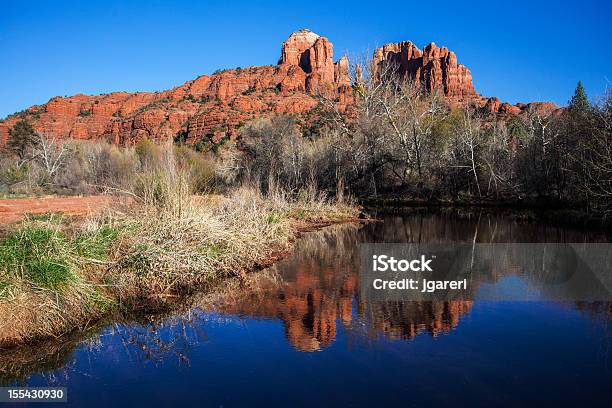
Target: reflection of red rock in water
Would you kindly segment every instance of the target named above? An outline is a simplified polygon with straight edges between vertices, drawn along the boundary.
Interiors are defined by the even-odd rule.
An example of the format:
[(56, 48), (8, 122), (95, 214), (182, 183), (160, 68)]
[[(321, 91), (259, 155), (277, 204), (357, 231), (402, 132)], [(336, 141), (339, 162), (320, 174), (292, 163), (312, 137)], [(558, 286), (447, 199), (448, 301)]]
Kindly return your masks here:
[(473, 301), (456, 301), (432, 302), (394, 302), (371, 304), (366, 312), (369, 323), (368, 329), (372, 335), (381, 333), (391, 338), (402, 339), (411, 339), (421, 332), (427, 332), (435, 337), (441, 334), (446, 334), (456, 327), (463, 316), (470, 312)]
[(336, 279), (337, 273), (332, 267), (324, 270), (314, 270), (311, 265), (298, 265), (295, 271), (295, 279), (282, 285), (276, 293), (268, 295), (260, 299), (250, 297), (241, 303), (224, 306), (221, 311), (228, 313), (245, 313), (252, 316), (278, 317), (283, 321), (287, 338), (294, 347), (301, 351), (316, 351), (330, 345), (336, 338), (338, 318), (344, 325), (349, 326), (352, 320), (352, 305), (353, 295), (356, 291), (357, 277), (353, 274)]
[[(326, 290), (310, 268), (301, 268), (297, 273), (297, 281), (289, 283), (282, 289), (282, 296), (284, 300), (281, 305), (277, 314), (285, 323), (287, 337), (293, 346), (302, 351), (312, 351), (320, 349), (331, 344), (336, 339), (336, 324), (339, 317), (344, 325), (350, 325), (352, 318), (352, 295), (356, 288), (356, 276), (346, 276), (335, 291)], [(331, 269), (326, 269), (320, 273), (328, 277), (333, 276), (335, 272)]]
[[(321, 233), (303, 237), (294, 255), (277, 265), (284, 279), (283, 284), (279, 287), (268, 288), (265, 296), (250, 296), (222, 307), (222, 312), (255, 316), (276, 317), (283, 321), (287, 338), (296, 349), (302, 351), (315, 351), (327, 347), (336, 339), (338, 322), (349, 330), (363, 330), (363, 324), (354, 325), (353, 318), (365, 324), (366, 334), (370, 336), (384, 335), (392, 338), (411, 339), (420, 332), (428, 332), (435, 336), (448, 332), (457, 325), (461, 317), (470, 311), (472, 303), (466, 301), (436, 302), (415, 302), (397, 303), (391, 302), (369, 303), (359, 301), (358, 271), (355, 241), (343, 247), (343, 242), (355, 240), (355, 229), (339, 229), (327, 235)], [(356, 315), (353, 314), (353, 300), (357, 300)]]
[[(473, 213), (463, 210), (435, 213), (414, 210), (407, 216), (383, 216), (383, 222), (373, 222), (362, 228), (354, 225), (336, 225), (315, 233), (305, 235), (297, 242), (293, 255), (276, 265), (272, 271), (274, 276), (281, 275), (282, 284), (276, 279), (270, 280), (268, 286), (252, 285), (240, 299), (233, 297), (230, 306), (216, 309), (226, 312), (278, 318), (283, 322), (287, 338), (296, 349), (304, 351), (319, 350), (331, 344), (336, 338), (340, 324), (351, 334), (373, 338), (383, 336), (393, 339), (411, 339), (421, 333), (438, 336), (449, 332), (458, 326), (462, 318), (472, 311), (473, 302), (460, 300), (429, 302), (368, 302), (360, 297), (358, 270), (361, 259), (358, 243), (468, 243), (475, 243), (537, 242), (607, 242), (605, 234), (599, 235), (532, 223), (518, 224), (510, 217), (495, 213), (475, 217)], [(481, 284), (492, 284), (521, 273), (527, 284), (537, 288), (547, 280), (565, 279), (565, 275), (558, 275), (557, 257), (548, 249), (545, 261), (520, 247), (504, 251), (494, 250), (492, 246), (481, 250), (459, 251), (454, 257), (456, 267), (468, 265), (476, 271), (471, 287), (475, 294)], [(610, 302), (576, 302), (575, 307), (585, 313), (610, 319), (612, 309)], [(521, 271), (532, 271), (527, 276)]]

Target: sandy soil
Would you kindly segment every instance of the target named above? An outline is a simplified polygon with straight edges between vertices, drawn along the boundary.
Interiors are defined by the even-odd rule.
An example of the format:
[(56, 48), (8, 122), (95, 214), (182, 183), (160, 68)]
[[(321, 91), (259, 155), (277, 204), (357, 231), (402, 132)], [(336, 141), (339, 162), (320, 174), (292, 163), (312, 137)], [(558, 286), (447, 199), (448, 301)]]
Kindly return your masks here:
[(68, 215), (84, 215), (97, 210), (105, 206), (125, 200), (125, 198), (106, 196), (65, 197), (57, 197), (51, 196), (49, 197), (14, 199), (6, 199), (0, 200), (0, 224), (8, 224), (19, 220), (27, 214), (58, 213), (62, 213)]

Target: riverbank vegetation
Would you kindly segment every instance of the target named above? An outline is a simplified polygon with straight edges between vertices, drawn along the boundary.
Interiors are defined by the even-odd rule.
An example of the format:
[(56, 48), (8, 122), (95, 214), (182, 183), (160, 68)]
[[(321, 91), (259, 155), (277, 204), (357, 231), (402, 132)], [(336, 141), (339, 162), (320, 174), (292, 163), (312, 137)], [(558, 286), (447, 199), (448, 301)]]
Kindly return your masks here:
[(582, 214), (583, 219), (597, 218), (609, 222), (612, 215), (612, 93), (608, 92), (601, 101), (589, 102), (580, 83), (566, 108), (561, 109), (535, 104), (527, 106), (520, 115), (493, 115), (478, 107), (452, 107), (437, 93), (428, 93), (408, 79), (398, 76), (391, 65), (353, 78), (353, 89), (357, 99), (352, 107), (341, 113), (332, 101), (322, 96), (317, 119), (302, 123), (302, 132), (289, 131), (291, 118), (275, 117), (250, 123), (241, 130), (243, 149), (250, 159), (245, 166), (251, 173), (266, 177), (269, 173), (279, 177), (286, 188), (297, 189), (316, 179), (317, 187), (331, 193), (343, 191), (373, 202), (385, 203), (414, 202), (420, 205), (491, 205), (570, 211)]
[[(321, 95), (319, 105), (306, 116), (274, 115), (248, 122), (238, 130), (236, 142), (212, 143), (213, 135), (207, 135), (192, 146), (184, 145), (185, 134), (176, 135), (174, 150), (178, 161), (189, 169), (190, 183), (199, 191), (224, 191), (246, 181), (258, 186), (264, 194), (269, 188), (281, 188), (294, 198), (308, 191), (323, 191), (326, 195), (341, 198), (346, 194), (366, 199), (442, 204), (506, 205), (578, 211), (593, 217), (609, 220), (612, 213), (612, 93), (608, 92), (600, 101), (589, 101), (580, 83), (567, 107), (560, 110), (545, 104), (526, 105), (520, 114), (492, 114), (483, 108), (448, 103), (438, 92), (428, 93), (408, 78), (399, 76), (393, 65), (382, 67), (372, 67), (364, 74), (357, 68), (352, 81), (354, 99), (341, 111), (335, 101)], [(44, 194), (87, 194), (132, 191), (148, 177), (151, 166), (159, 161), (159, 151), (151, 140), (141, 139), (132, 146), (117, 147), (103, 141), (57, 141), (51, 135), (37, 134), (26, 121), (15, 124), (0, 160), (0, 195), (11, 197)]]
[(78, 327), (85, 326), (111, 311), (130, 311), (163, 307), (180, 296), (205, 287), (226, 276), (240, 276), (249, 271), (268, 264), (287, 251), (301, 229), (356, 218), (357, 212), (353, 206), (327, 198), (311, 189), (292, 194), (271, 186), (264, 195), (260, 190), (246, 183), (226, 191), (225, 195), (201, 193), (203, 188), (213, 189), (212, 179), (222, 177), (217, 169), (202, 177), (184, 157), (183, 149), (149, 144), (144, 155), (141, 145), (134, 149), (114, 150), (107, 146), (119, 162), (137, 160), (137, 171), (126, 180), (115, 173), (102, 173), (117, 181), (116, 188), (133, 197), (133, 203), (109, 208), (81, 220), (52, 214), (30, 218), (12, 227), (0, 241), (0, 345), (4, 346), (48, 336), (56, 336)]

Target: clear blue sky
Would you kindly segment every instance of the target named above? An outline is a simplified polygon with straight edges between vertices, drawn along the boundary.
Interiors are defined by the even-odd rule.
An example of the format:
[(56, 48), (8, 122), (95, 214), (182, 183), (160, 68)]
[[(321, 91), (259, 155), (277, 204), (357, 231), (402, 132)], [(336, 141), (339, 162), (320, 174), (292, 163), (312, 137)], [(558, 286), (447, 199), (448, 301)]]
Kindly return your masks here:
[(167, 1), (120, 2), (112, 1), (22, 1), (0, 0), (0, 118), (34, 104), (44, 103), (53, 96), (80, 93), (96, 94), (114, 91), (151, 91), (167, 89), (219, 68), (277, 63), (282, 42), (291, 32), (301, 28), (308, 28), (329, 38), (334, 45), (337, 58), (342, 53), (360, 54), (384, 43), (411, 40), (421, 47), (432, 41), (456, 51), (459, 61), (471, 68), (477, 92), (511, 102), (549, 100), (563, 105), (569, 99), (578, 80), (582, 79), (591, 98), (602, 94), (612, 78), (612, 23), (612, 1), (460, 1), (412, 2), (408, 1), (357, 2), (313, 1), (286, 2), (226, 1), (197, 2)]

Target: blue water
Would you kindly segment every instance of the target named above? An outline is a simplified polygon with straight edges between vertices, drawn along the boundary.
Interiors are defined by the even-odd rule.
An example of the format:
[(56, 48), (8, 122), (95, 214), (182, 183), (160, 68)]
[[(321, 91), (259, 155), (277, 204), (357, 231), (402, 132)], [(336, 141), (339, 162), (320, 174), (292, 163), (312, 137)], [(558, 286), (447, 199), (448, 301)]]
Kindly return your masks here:
[[(42, 353), (21, 379), (4, 371), (0, 377), (15, 384), (67, 386), (69, 406), (87, 407), (190, 406), (418, 406), (610, 406), (612, 391), (612, 359), (610, 355), (610, 305), (540, 302), (469, 302), (449, 304), (414, 303), (369, 304), (359, 299), (358, 280), (354, 272), (355, 248), (358, 242), (411, 240), (417, 232), (431, 241), (458, 241), (473, 236), (473, 227), (480, 224), (479, 240), (490, 241), (492, 229), (481, 220), (431, 214), (420, 220), (418, 231), (413, 231), (413, 216), (386, 218), (384, 223), (362, 227), (339, 227), (306, 236), (299, 242), (293, 255), (266, 272), (241, 296), (211, 304), (195, 297), (189, 307), (168, 316), (150, 316), (151, 323), (126, 323), (109, 325), (50, 353)], [(551, 232), (549, 227), (518, 224), (502, 217), (494, 218), (497, 242), (541, 240), (540, 235), (587, 240), (603, 239), (578, 231)]]

